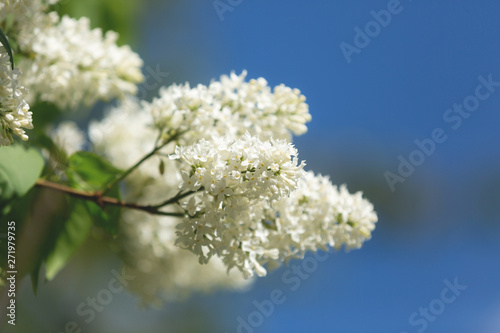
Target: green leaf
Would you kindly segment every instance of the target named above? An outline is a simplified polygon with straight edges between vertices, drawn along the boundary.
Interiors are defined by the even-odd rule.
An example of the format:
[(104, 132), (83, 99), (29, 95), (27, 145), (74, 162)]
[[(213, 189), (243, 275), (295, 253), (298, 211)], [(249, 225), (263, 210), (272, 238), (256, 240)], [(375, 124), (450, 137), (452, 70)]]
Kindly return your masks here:
[[(113, 235), (117, 235), (119, 230), (119, 224), (120, 212), (121, 212), (119, 207), (110, 207), (110, 206), (103, 208), (97, 204), (90, 201), (86, 201), (85, 205), (89, 213), (92, 217), (95, 225), (102, 228), (107, 232)], [(107, 196), (119, 198), (118, 190), (116, 187), (115, 190), (109, 192)]]
[(1, 28), (0, 29), (0, 41), (6, 50), (10, 58), (11, 65), (12, 71), (14, 68), (14, 63), (13, 56), (12, 52), (11, 47), (6, 36)]
[(84, 151), (80, 151), (72, 155), (69, 159), (69, 165), (67, 171), (67, 175), (70, 182), (73, 187), (88, 191), (98, 191), (106, 184), (117, 177), (122, 171), (118, 169), (102, 158), (92, 153)]
[[(116, 168), (100, 157), (94, 154), (84, 151), (73, 154), (69, 159), (69, 165), (66, 172), (71, 187), (91, 192), (98, 191), (106, 184), (113, 180), (123, 172)], [(85, 206), (92, 217), (93, 221), (97, 226), (101, 227), (111, 234), (118, 234), (120, 208), (111, 206), (102, 207), (91, 201), (86, 201)], [(114, 186), (106, 195), (107, 196), (120, 199), (120, 194), (118, 186)]]
[(70, 204), (70, 212), (69, 216), (56, 240), (53, 248), (48, 255), (46, 259), (46, 279), (51, 281), (65, 265), (78, 248), (84, 243), (91, 228), (92, 224), (92, 220), (84, 203), (79, 200), (72, 200)]
[(11, 198), (13, 195), (22, 196), (26, 194), (35, 184), (41, 173), (44, 165), (43, 159), (40, 153), (36, 150), (32, 148), (26, 148), (21, 145), (15, 144), (10, 146), (0, 148), (0, 198), (7, 199)]

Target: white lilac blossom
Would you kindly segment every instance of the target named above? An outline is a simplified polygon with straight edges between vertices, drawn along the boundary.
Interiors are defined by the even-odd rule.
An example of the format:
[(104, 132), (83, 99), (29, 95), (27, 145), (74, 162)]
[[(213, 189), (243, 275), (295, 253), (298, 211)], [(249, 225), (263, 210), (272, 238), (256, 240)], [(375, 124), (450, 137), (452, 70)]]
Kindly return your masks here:
[(29, 106), (25, 100), (27, 90), (18, 83), (20, 72), (17, 68), (12, 70), (9, 56), (2, 45), (0, 43), (0, 146), (10, 145), (13, 141), (13, 134), (25, 141), (29, 139), (24, 130), (25, 129), (32, 129), (32, 113), (29, 109)]
[(203, 138), (208, 139), (212, 136), (225, 136), (240, 137), (247, 131), (253, 135), (258, 135), (263, 141), (271, 138), (291, 140), (291, 135), (301, 135), (307, 131), (306, 123), (310, 121), (311, 117), (304, 97), (299, 90), (280, 85), (271, 90), (264, 78), (253, 79), (248, 82), (244, 81), (247, 74), (245, 70), (241, 75), (221, 76), (220, 81), (213, 81), (209, 86), (199, 85), (192, 87), (187, 83), (182, 85), (175, 84), (160, 90), (160, 96), (149, 103), (144, 102), (143, 107), (153, 115), (155, 125), (159, 128), (174, 128), (182, 131), (189, 130), (182, 138), (180, 144), (189, 145)]
[[(298, 164), (296, 149), (285, 140), (276, 140), (263, 141), (247, 133), (239, 139), (220, 138), (211, 142), (203, 139), (189, 147), (177, 147), (172, 159), (179, 159), (183, 164), (181, 173), (183, 180), (179, 187), (182, 192), (197, 192), (182, 204), (187, 214), (186, 219), (178, 225), (178, 236), (176, 243), (198, 255), (202, 264), (208, 262), (212, 256), (216, 255), (223, 259), (228, 268), (237, 267), (247, 276), (252, 276), (254, 270), (259, 275), (265, 275), (265, 271), (259, 264), (252, 252), (246, 251), (236, 258), (228, 259), (233, 253), (230, 249), (244, 248), (247, 240), (251, 243), (254, 239), (247, 239), (248, 231), (258, 227), (259, 222), (253, 219), (251, 207), (255, 206), (270, 205), (275, 201), (287, 196), (295, 189), (302, 174), (303, 163)], [(269, 255), (275, 258), (275, 250), (268, 253), (264, 251), (261, 255)]]
[(123, 98), (129, 94), (134, 94), (138, 91), (136, 84), (144, 80), (141, 72), (142, 60), (127, 46), (117, 46), (118, 33), (109, 31), (104, 34), (101, 29), (91, 29), (89, 20), (85, 18), (75, 19), (65, 16), (60, 19), (54, 12), (44, 16), (43, 24), (28, 27), (26, 32), (21, 35), (20, 44), (24, 53), (29, 53), (30, 57), (24, 59), (19, 63), (25, 74), (25, 78), (23, 82), (30, 90), (32, 99), (38, 98), (43, 101), (52, 102), (62, 109), (73, 108), (82, 103), (89, 106), (99, 100), (107, 101), (116, 98)]
[(49, 6), (55, 4), (59, 0), (7, 0), (0, 3), (0, 23), (8, 28), (8, 36), (14, 38), (17, 46), (16, 50), (20, 56), (17, 64), (24, 74), (19, 80), (31, 93), (23, 97), (31, 104), (37, 101), (52, 102), (61, 109), (73, 109), (82, 104), (90, 106), (99, 100), (108, 101), (116, 98), (120, 99), (137, 92), (137, 84), (144, 80), (141, 71), (142, 59), (127, 46), (120, 47), (116, 44), (118, 37), (117, 33), (110, 31), (103, 33), (101, 29), (91, 29), (88, 18), (73, 19), (66, 16), (60, 18), (56, 12), (48, 12)]
[[(147, 104), (128, 98), (108, 113), (102, 121), (91, 125), (89, 135), (96, 151), (120, 168), (127, 169), (174, 133), (179, 134), (126, 178), (123, 195), (126, 200), (147, 205), (163, 203), (176, 196), (182, 196), (163, 209), (170, 212), (183, 213), (184, 217), (160, 217), (126, 210), (123, 216), (122, 254), (128, 268), (140, 277), (130, 288), (148, 302), (156, 302), (159, 293), (168, 300), (167, 294), (176, 297), (212, 287), (232, 288), (244, 285), (241, 278), (266, 275), (267, 271), (293, 259), (300, 259), (309, 251), (358, 248), (371, 237), (377, 218), (372, 205), (360, 193), (350, 194), (344, 185), (336, 188), (327, 177), (303, 172), (303, 164), (298, 164), (297, 151), (289, 142), (291, 133), (301, 134), (309, 118), (304, 98), (283, 86), (287, 101), (272, 110), (280, 117), (262, 116), (263, 105), (275, 105), (268, 100), (274, 98), (262, 82), (244, 82), (244, 75), (232, 75), (206, 86), (173, 85), (163, 90), (160, 97)], [(268, 104), (248, 97), (251, 91), (261, 91), (259, 99), (266, 95)], [(224, 280), (220, 272), (225, 269), (233, 280)], [(196, 275), (202, 275), (208, 278), (200, 282)], [(288, 115), (279, 110), (290, 110)]]

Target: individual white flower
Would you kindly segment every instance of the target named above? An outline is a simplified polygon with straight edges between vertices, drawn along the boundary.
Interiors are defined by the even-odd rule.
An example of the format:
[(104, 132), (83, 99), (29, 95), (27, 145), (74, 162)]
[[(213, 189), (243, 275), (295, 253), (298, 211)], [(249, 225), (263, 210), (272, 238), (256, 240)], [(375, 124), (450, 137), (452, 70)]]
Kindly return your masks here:
[(25, 141), (29, 139), (24, 130), (25, 129), (32, 129), (32, 113), (29, 109), (29, 106), (25, 100), (27, 94), (27, 90), (19, 84), (18, 80), (21, 73), (17, 68), (12, 70), (9, 56), (2, 45), (0, 43), (0, 146), (10, 145), (13, 141), (12, 134), (16, 135)]
[(109, 31), (104, 34), (101, 29), (91, 29), (89, 20), (84, 17), (77, 20), (64, 16), (60, 20), (55, 12), (45, 16), (45, 26), (40, 24), (27, 28), (24, 34), (20, 38), (20, 44), (23, 52), (33, 55), (20, 61), (20, 66), (26, 74), (24, 84), (30, 89), (32, 98), (38, 98), (43, 101), (52, 102), (62, 109), (69, 108), (74, 108), (81, 103), (90, 106), (98, 100), (108, 101), (114, 98), (122, 98), (128, 94), (134, 94), (138, 91), (136, 84), (144, 80), (140, 69), (143, 63), (137, 54), (131, 51), (129, 46), (116, 46), (118, 36), (115, 32)]
[(307, 130), (305, 124), (311, 119), (305, 99), (298, 89), (292, 89), (283, 85), (278, 85), (272, 92), (265, 79), (261, 78), (245, 82), (246, 70), (240, 75), (221, 76), (220, 81), (213, 81), (208, 87), (201, 84), (191, 88), (189, 84), (179, 85), (175, 84), (160, 90), (160, 96), (150, 103), (144, 102), (143, 107), (154, 116), (156, 127), (175, 129), (182, 131), (187, 131), (180, 139), (181, 145), (189, 145), (203, 138), (208, 140), (213, 136), (231, 136), (236, 139), (248, 132), (253, 135), (259, 136), (261, 140), (267, 140), (271, 138), (291, 140), (292, 133), (296, 135), (304, 134)]
[(85, 134), (81, 131), (76, 123), (72, 121), (64, 121), (59, 124), (56, 128), (50, 131), (50, 135), (52, 138), (55, 144), (69, 155), (71, 155), (76, 152), (82, 150), (84, 146), (86, 141)]

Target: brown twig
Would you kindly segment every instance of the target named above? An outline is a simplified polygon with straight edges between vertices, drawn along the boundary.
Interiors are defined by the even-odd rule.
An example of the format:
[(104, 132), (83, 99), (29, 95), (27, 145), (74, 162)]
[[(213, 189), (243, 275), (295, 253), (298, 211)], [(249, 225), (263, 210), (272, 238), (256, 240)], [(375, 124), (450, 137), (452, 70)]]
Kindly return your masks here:
[(134, 203), (125, 202), (115, 198), (105, 196), (100, 192), (88, 192), (71, 188), (67, 186), (42, 179), (38, 179), (36, 183), (36, 187), (41, 187), (61, 192), (80, 199), (93, 201), (102, 207), (108, 206), (115, 206), (139, 210), (155, 215), (172, 216), (182, 217), (186, 214), (175, 212), (168, 212), (160, 211), (157, 206), (145, 205), (141, 205)]

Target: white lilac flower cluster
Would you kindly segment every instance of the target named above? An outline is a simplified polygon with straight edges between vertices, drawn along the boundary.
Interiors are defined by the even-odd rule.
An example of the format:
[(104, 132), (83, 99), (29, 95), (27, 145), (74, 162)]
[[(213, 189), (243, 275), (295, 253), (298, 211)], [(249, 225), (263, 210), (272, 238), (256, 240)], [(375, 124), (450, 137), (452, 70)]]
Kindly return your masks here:
[[(184, 191), (200, 191), (181, 204), (187, 214), (184, 222), (179, 224), (176, 243), (198, 255), (201, 263), (207, 263), (212, 256), (220, 257), (229, 269), (236, 266), (247, 278), (255, 273), (260, 276), (266, 275), (264, 264), (271, 263), (272, 268), (292, 258), (302, 258), (307, 251), (327, 250), (329, 246), (339, 249), (344, 245), (346, 249), (359, 248), (365, 240), (370, 239), (377, 217), (371, 204), (358, 193), (351, 195), (344, 185), (339, 189), (331, 184), (328, 178), (308, 173), (302, 177), (300, 166), (289, 167), (284, 180), (285, 191), (279, 191), (276, 187), (280, 183), (272, 175), (280, 176), (284, 169), (275, 161), (263, 158), (253, 150), (268, 152), (289, 165), (289, 156), (296, 156), (296, 151), (286, 151), (285, 144), (277, 149), (254, 138), (255, 145), (245, 143), (243, 149), (237, 145), (229, 147), (224, 143), (203, 141), (187, 148), (177, 148), (175, 157), (187, 162), (186, 168), (182, 168), (183, 180), (179, 187)], [(267, 190), (270, 184), (274, 191)]]
[(31, 114), (28, 103), (32, 104), (39, 100), (53, 103), (62, 109), (74, 108), (80, 104), (90, 106), (98, 100), (122, 99), (137, 92), (137, 84), (144, 79), (141, 72), (142, 60), (127, 46), (117, 46), (118, 35), (110, 30), (104, 34), (100, 29), (91, 29), (88, 18), (73, 19), (66, 16), (60, 18), (56, 12), (48, 12), (49, 6), (55, 4), (59, 0), (8, 0), (0, 2), (0, 24), (8, 29), (8, 36), (13, 37), (19, 48), (19, 67), (12, 71), (6, 49), (0, 44), (0, 145), (10, 145), (13, 141), (12, 133), (24, 140), (29, 139), (23, 129), (33, 129)]
[(248, 133), (239, 139), (216, 139), (212, 143), (203, 139), (192, 146), (176, 148), (176, 153), (172, 158), (181, 160), (184, 165), (180, 167), (183, 180), (179, 187), (184, 192), (189, 191), (198, 192), (182, 205), (187, 212), (185, 222), (178, 225), (178, 238), (176, 243), (198, 255), (201, 263), (207, 263), (212, 256), (217, 255), (227, 264), (228, 268), (237, 267), (247, 276), (251, 276), (255, 269), (260, 276), (263, 270), (249, 251), (245, 252), (238, 258), (234, 258), (232, 249), (237, 249), (243, 247), (258, 222), (253, 219), (251, 207), (265, 203), (270, 203), (288, 195), (296, 188), (296, 184), (302, 174), (303, 163), (298, 166), (296, 149), (286, 141), (262, 141), (256, 137), (251, 137)]
[[(137, 84), (143, 81), (141, 58), (127, 46), (118, 47), (117, 43), (118, 35), (111, 31), (103, 33), (101, 29), (91, 29), (88, 18), (73, 19), (66, 16), (60, 18), (56, 12), (48, 12), (49, 6), (55, 4), (59, 0), (8, 0), (0, 2), (0, 23), (8, 35), (16, 42), (19, 58), (17, 66), (21, 70), (9, 71), (5, 66), (7, 57), (3, 45), (0, 52), (2, 96), (0, 121), (1, 145), (11, 144), (12, 140), (11, 132), (26, 140), (27, 136), (21, 128), (32, 128), (28, 105), (38, 101), (50, 102), (62, 109), (73, 109), (82, 104), (90, 106), (98, 100), (107, 101), (116, 98), (122, 99), (127, 95), (134, 95), (137, 91)], [(12, 101), (19, 101), (15, 106)]]
[[(124, 196), (127, 200), (149, 205), (161, 203), (180, 194), (176, 204), (164, 207), (171, 212), (184, 213), (184, 218), (157, 216), (125, 210), (123, 216), (122, 255), (129, 271), (141, 277), (135, 280), (132, 289), (148, 301), (158, 294), (176, 295), (175, 289), (194, 292), (208, 286), (240, 287), (245, 285), (241, 279), (257, 275), (262, 276), (272, 269), (293, 258), (302, 258), (307, 251), (359, 248), (369, 238), (377, 220), (373, 207), (360, 193), (350, 194), (344, 186), (334, 187), (328, 178), (303, 171), (303, 163), (298, 162), (297, 151), (291, 144), (291, 135), (304, 133), (310, 117), (305, 99), (298, 90), (280, 85), (272, 93), (264, 79), (245, 81), (246, 72), (239, 76), (232, 74), (205, 86), (174, 85), (161, 90), (160, 97), (149, 103), (129, 99), (108, 113), (103, 120), (90, 126), (89, 137), (97, 152), (122, 169), (128, 168), (152, 150), (157, 139), (177, 133), (174, 141), (166, 145), (127, 177)], [(214, 272), (203, 281), (191, 276), (201, 273), (198, 262)], [(179, 258), (185, 259), (174, 274), (169, 267)], [(231, 280), (219, 274), (223, 268), (230, 273)]]
[(175, 84), (160, 90), (160, 96), (149, 103), (143, 102), (143, 108), (153, 115), (155, 124), (159, 128), (171, 128), (183, 131), (189, 129), (189, 133), (183, 136), (179, 143), (183, 145), (189, 145), (203, 138), (214, 136), (226, 136), (239, 137), (248, 131), (251, 135), (258, 135), (262, 141), (270, 138), (291, 140), (291, 135), (303, 135), (307, 130), (306, 123), (311, 120), (306, 99), (298, 89), (292, 89), (283, 85), (277, 85), (272, 91), (264, 78), (252, 79), (246, 83), (245, 79), (248, 72), (244, 71), (239, 75), (232, 73), (228, 76), (222, 75), (219, 81), (213, 81), (207, 86), (201, 85), (191, 88), (188, 83), (181, 85)]
[(137, 91), (136, 84), (144, 80), (141, 72), (142, 60), (127, 46), (117, 46), (118, 35), (110, 30), (104, 34), (101, 29), (91, 29), (89, 20), (85, 18), (75, 19), (65, 16), (60, 19), (56, 16), (53, 24), (43, 27), (36, 27), (39, 31), (32, 33), (24, 42), (25, 50), (34, 56), (19, 63), (25, 75), (25, 83), (32, 94), (32, 98), (38, 98), (43, 101), (52, 102), (62, 109), (68, 108), (72, 109), (82, 103), (89, 106), (100, 100), (107, 101), (114, 98), (121, 98), (129, 94), (134, 95)]
[(17, 68), (12, 71), (10, 60), (8, 54), (0, 43), (0, 146), (10, 145), (13, 141), (13, 134), (26, 141), (28, 137), (23, 129), (32, 129), (32, 114), (29, 110), (29, 106), (25, 100), (27, 92), (25, 88), (19, 84), (18, 79), (20, 74)]

